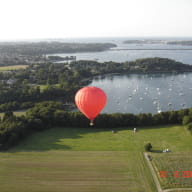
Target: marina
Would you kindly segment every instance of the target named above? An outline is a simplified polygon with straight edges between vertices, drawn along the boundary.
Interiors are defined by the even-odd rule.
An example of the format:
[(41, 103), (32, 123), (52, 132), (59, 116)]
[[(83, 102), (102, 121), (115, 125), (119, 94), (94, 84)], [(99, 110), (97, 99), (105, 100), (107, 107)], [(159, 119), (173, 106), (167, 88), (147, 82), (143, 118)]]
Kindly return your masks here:
[(106, 92), (108, 96), (108, 101), (107, 105), (102, 113), (115, 113), (119, 112), (124, 113), (132, 113), (136, 114), (143, 113), (159, 113), (163, 111), (177, 110), (192, 107), (192, 89), (190, 86), (192, 83), (192, 73), (183, 73), (179, 74), (140, 74), (118, 75), (111, 75), (100, 78), (99, 77), (95, 78), (89, 86), (94, 86), (102, 88)]

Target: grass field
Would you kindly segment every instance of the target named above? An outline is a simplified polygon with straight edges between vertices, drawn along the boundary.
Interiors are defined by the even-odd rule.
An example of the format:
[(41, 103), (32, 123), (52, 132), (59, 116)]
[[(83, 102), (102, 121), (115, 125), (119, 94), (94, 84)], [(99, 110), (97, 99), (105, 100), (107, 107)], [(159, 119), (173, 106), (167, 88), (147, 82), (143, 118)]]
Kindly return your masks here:
[(0, 71), (8, 71), (21, 69), (25, 69), (29, 66), (25, 65), (15, 65), (13, 66), (2, 66), (0, 67)]
[[(44, 85), (39, 85), (40, 89), (41, 92), (45, 90), (46, 87), (47, 89), (47, 85), (46, 84)], [(55, 85), (51, 85), (54, 87), (59, 87), (60, 84), (53, 84)]]
[[(19, 116), (27, 114), (26, 113), (26, 111), (16, 111), (15, 110), (14, 115)], [(0, 117), (3, 117), (4, 113), (0, 113)]]
[[(165, 148), (169, 148), (172, 152), (163, 155), (186, 153), (191, 152), (192, 147), (191, 136), (189, 132), (184, 127), (178, 126), (165, 126), (161, 127), (138, 128), (139, 131), (135, 134), (130, 129), (124, 130), (119, 128), (114, 135), (111, 130), (90, 128), (89, 129), (71, 128), (55, 128), (45, 131), (36, 133), (29, 137), (18, 145), (7, 152), (0, 153), (0, 191), (7, 192), (17, 191), (22, 192), (83, 192), (155, 192), (156, 188), (153, 179), (143, 156), (144, 144), (150, 141), (154, 149), (153, 156), (158, 158), (159, 152)], [(167, 169), (167, 162), (164, 167)]]

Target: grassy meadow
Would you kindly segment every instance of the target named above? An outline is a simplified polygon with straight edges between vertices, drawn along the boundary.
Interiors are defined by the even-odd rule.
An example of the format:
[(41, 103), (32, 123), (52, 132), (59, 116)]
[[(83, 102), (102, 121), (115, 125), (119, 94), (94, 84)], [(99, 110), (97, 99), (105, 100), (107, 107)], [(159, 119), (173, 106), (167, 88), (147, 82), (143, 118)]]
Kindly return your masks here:
[[(43, 85), (37, 85), (40, 87), (40, 91), (43, 92), (47, 87), (47, 85), (45, 84)], [(52, 85), (52, 86), (56, 88), (59, 87), (60, 84), (56, 84)]]
[[(14, 113), (13, 111), (14, 115), (19, 116), (25, 115), (26, 113), (26, 111), (14, 111)], [(3, 117), (4, 115), (3, 111), (1, 114), (0, 112), (0, 117)]]
[(11, 66), (1, 66), (0, 68), (0, 72), (3, 71), (9, 71), (21, 69), (25, 69), (29, 66), (25, 65), (15, 65)]
[[(161, 126), (159, 127), (150, 127), (138, 128), (138, 132), (134, 134), (131, 128), (126, 130), (120, 128), (113, 134), (111, 129), (81, 128), (54, 128), (31, 135), (18, 145), (6, 152), (0, 152), (0, 191), (9, 192), (15, 191), (24, 192), (82, 192), (156, 192), (156, 187), (151, 174), (143, 155), (145, 143), (150, 142), (153, 147), (152, 158), (153, 156), (155, 164), (161, 171), (162, 167), (158, 163), (162, 164), (167, 172), (169, 164), (166, 160), (171, 158), (170, 155), (175, 155), (175, 167), (182, 161), (177, 161), (179, 154), (188, 155), (192, 152), (191, 134), (182, 126)], [(172, 152), (164, 154), (160, 152), (165, 148), (169, 148)], [(168, 187), (169, 181), (161, 181), (164, 188)], [(163, 155), (164, 158), (159, 161), (160, 155)], [(185, 158), (183, 158), (183, 164), (185, 164)], [(192, 164), (187, 163), (188, 166)], [(191, 167), (184, 167), (188, 169)], [(190, 180), (192, 184), (192, 178)]]

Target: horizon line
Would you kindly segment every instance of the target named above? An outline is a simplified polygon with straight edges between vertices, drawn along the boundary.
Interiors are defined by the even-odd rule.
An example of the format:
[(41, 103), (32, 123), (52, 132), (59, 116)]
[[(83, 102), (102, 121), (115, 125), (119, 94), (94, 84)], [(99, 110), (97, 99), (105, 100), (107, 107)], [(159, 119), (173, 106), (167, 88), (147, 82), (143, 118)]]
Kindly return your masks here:
[(106, 38), (110, 39), (115, 38), (192, 38), (192, 36), (158, 36), (153, 35), (149, 36), (81, 36), (77, 37), (79, 36), (67, 37), (40, 37), (34, 38), (36, 37), (22, 38), (7, 38), (1, 39), (0, 37), (0, 42), (4, 42), (17, 41), (30, 41), (47, 40), (56, 40), (73, 39), (102, 39)]

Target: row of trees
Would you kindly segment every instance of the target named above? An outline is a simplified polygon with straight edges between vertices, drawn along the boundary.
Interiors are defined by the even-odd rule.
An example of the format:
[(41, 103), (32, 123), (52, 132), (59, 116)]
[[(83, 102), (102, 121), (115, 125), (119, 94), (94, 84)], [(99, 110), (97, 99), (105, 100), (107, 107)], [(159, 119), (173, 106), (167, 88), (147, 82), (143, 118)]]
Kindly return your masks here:
[[(27, 111), (25, 116), (17, 117), (11, 112), (6, 112), (4, 116), (0, 122), (0, 149), (7, 149), (12, 146), (16, 144), (28, 135), (33, 132), (47, 129), (56, 126), (64, 128), (67, 127), (89, 127), (89, 120), (85, 116), (78, 112), (67, 112), (64, 107), (62, 103), (56, 102), (45, 101), (37, 104), (33, 107)], [(114, 114), (100, 114), (95, 120), (95, 128), (114, 128), (121, 127), (127, 129), (132, 128), (136, 126), (150, 126), (154, 125), (175, 124), (188, 124), (192, 122), (192, 109), (183, 109), (178, 111), (172, 111), (164, 112), (152, 115), (153, 114), (140, 114), (136, 115), (132, 114), (122, 114), (118, 113)], [(189, 116), (190, 120), (186, 121)]]
[(34, 106), (34, 103), (32, 102), (26, 102), (20, 103), (16, 101), (12, 102), (6, 103), (3, 104), (0, 104), (0, 112), (8, 111), (23, 110), (30, 108)]

